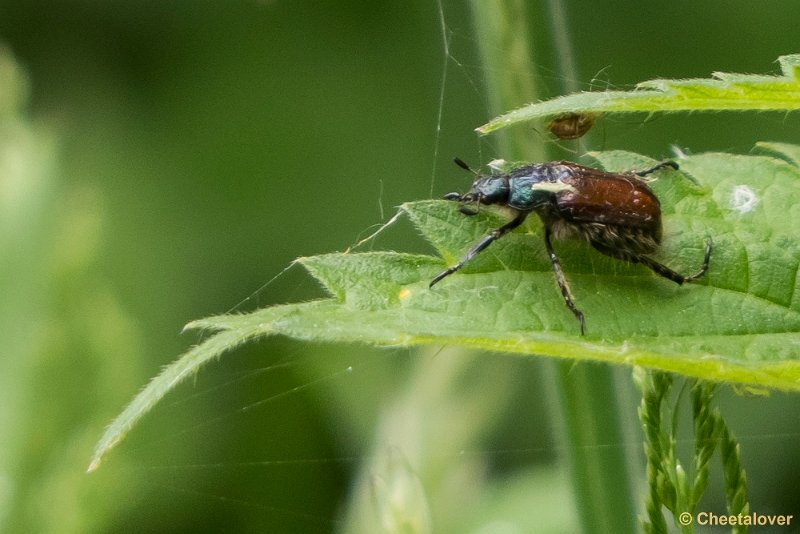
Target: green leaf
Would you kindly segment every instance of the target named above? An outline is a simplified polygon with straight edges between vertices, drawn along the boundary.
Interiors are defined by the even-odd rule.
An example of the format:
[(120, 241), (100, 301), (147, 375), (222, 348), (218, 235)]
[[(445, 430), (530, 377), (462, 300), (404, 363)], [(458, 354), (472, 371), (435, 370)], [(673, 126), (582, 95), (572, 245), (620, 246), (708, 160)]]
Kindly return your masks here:
[(551, 118), (564, 113), (595, 114), (604, 113), (642, 113), (692, 111), (742, 111), (749, 110), (772, 111), (788, 111), (800, 109), (800, 55), (788, 55), (777, 58), (782, 72), (781, 76), (754, 75), (716, 72), (708, 79), (667, 80), (663, 79), (640, 82), (633, 91), (581, 92), (531, 104), (504, 114), (475, 130), (482, 134), (486, 134), (511, 125), (530, 120)]
[[(660, 172), (651, 185), (661, 200), (665, 226), (664, 246), (656, 258), (680, 272), (696, 272), (702, 261), (705, 239), (713, 237), (714, 247), (710, 270), (699, 283), (679, 286), (638, 265), (629, 265), (601, 255), (582, 242), (556, 242), (556, 247), (577, 303), (587, 316), (586, 336), (580, 336), (578, 323), (565, 306), (547, 259), (537, 218), (489, 247), (459, 272), (430, 289), (429, 281), (489, 231), (508, 219), (487, 209), (474, 217), (464, 217), (451, 201), (411, 202), (400, 207), (443, 258), (390, 252), (328, 254), (297, 259), (324, 287), (332, 298), (265, 308), (246, 315), (226, 315), (198, 320), (187, 326), (217, 332), (169, 366), (144, 389), (109, 428), (97, 448), (91, 467), (171, 388), (211, 359), (255, 337), (279, 334), (302, 340), (366, 343), (377, 346), (451, 344), (503, 352), (635, 365), (711, 380), (785, 390), (800, 390), (800, 279), (797, 275), (800, 256), (800, 168), (780, 158), (709, 153), (682, 158), (680, 172)], [(626, 152), (606, 152), (593, 155), (605, 168), (616, 171), (649, 168), (654, 160)], [(772, 144), (769, 148), (792, 162), (798, 148)]]

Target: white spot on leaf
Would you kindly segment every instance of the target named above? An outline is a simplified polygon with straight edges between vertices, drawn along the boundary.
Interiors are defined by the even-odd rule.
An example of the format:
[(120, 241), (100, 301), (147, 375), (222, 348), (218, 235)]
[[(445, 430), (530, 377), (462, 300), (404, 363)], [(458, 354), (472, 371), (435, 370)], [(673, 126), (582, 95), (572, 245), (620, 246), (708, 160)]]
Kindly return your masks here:
[(748, 213), (752, 211), (758, 203), (759, 199), (757, 195), (749, 186), (743, 185), (739, 185), (734, 188), (731, 194), (730, 203), (731, 209), (742, 214)]

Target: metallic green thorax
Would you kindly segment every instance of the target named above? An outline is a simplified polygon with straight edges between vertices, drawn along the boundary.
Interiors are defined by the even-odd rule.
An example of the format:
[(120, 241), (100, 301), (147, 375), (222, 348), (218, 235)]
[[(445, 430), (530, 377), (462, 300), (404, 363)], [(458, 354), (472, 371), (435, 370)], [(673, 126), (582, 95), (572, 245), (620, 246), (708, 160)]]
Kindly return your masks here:
[(506, 173), (500, 173), (482, 177), (474, 182), (470, 191), (462, 197), (464, 201), (477, 201), (484, 204), (502, 204), (522, 212), (530, 212), (542, 207), (551, 202), (555, 193), (572, 189), (564, 180), (569, 178), (569, 172), (562, 167), (549, 164), (531, 164), (518, 167)]

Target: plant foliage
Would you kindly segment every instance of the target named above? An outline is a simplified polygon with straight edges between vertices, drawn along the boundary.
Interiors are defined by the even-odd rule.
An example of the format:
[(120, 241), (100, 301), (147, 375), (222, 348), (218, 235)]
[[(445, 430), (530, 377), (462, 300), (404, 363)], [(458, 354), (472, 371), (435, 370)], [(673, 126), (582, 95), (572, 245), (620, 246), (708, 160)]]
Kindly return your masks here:
[(716, 72), (708, 79), (667, 80), (661, 79), (640, 82), (633, 91), (604, 91), (575, 93), (540, 102), (530, 104), (504, 114), (475, 130), (483, 135), (511, 125), (536, 119), (546, 119), (565, 113), (576, 113), (586, 115), (595, 115), (603, 113), (641, 113), (703, 111), (792, 111), (800, 109), (800, 54), (783, 56), (777, 59), (783, 75), (775, 76)]
[[(709, 272), (700, 282), (682, 287), (654, 275), (648, 268), (616, 262), (579, 242), (555, 243), (577, 302), (587, 317), (587, 333), (582, 337), (556, 286), (535, 216), (529, 224), (498, 241), (460, 271), (429, 290), (429, 281), (486, 233), (507, 219), (487, 209), (475, 217), (464, 217), (451, 202), (430, 200), (407, 203), (400, 208), (436, 250), (438, 256), (385, 252), (327, 254), (296, 259), (321, 283), (330, 297), (308, 302), (273, 306), (242, 315), (225, 315), (194, 321), (186, 327), (213, 333), (153, 379), (113, 422), (98, 445), (90, 469), (96, 468), (102, 456), (125, 435), (139, 418), (179, 382), (222, 353), (256, 338), (277, 334), (311, 341), (361, 343), (378, 346), (455, 345), (511, 353), (608, 362), (678, 373), (707, 380), (754, 386), (765, 389), (800, 390), (800, 297), (798, 269), (800, 262), (800, 146), (761, 144), (775, 156), (710, 153), (681, 158), (681, 172), (663, 172), (651, 185), (661, 200), (665, 228), (664, 245), (657, 258), (680, 272), (694, 272), (700, 267), (706, 238), (713, 238), (714, 251)], [(592, 156), (606, 169), (618, 171), (648, 168), (655, 161), (627, 152), (604, 152)]]

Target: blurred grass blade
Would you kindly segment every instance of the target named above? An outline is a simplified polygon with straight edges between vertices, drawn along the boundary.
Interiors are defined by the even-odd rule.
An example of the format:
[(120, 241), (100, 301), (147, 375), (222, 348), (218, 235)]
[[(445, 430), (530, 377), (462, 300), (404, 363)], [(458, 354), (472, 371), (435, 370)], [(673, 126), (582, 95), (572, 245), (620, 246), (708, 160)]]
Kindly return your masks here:
[(4, 120), (16, 116), (27, 102), (29, 94), (29, 82), (22, 69), (15, 60), (9, 48), (0, 43), (0, 119)]
[(639, 83), (633, 91), (605, 91), (576, 93), (528, 105), (504, 114), (475, 130), (482, 134), (487, 134), (513, 124), (538, 119), (547, 119), (565, 113), (591, 114), (606, 113), (640, 113), (702, 111), (791, 111), (800, 109), (800, 54), (783, 56), (778, 59), (782, 72), (781, 76), (756, 75), (716, 72), (712, 74), (712, 78), (676, 80), (657, 79)]
[[(556, 244), (575, 296), (588, 321), (584, 338), (557, 290), (538, 229), (523, 228), (500, 240), (458, 273), (429, 290), (429, 281), (490, 229), (497, 227), (504, 218), (485, 209), (476, 217), (464, 217), (451, 202), (422, 200), (401, 207), (443, 258), (388, 252), (328, 254), (297, 259), (326, 289), (333, 298), (265, 308), (246, 315), (219, 316), (196, 321), (187, 326), (219, 332), (191, 350), (157, 376), (116, 419), (98, 445), (90, 469), (96, 468), (103, 454), (120, 441), (138, 419), (178, 383), (215, 356), (255, 337), (279, 334), (302, 340), (367, 343), (375, 346), (456, 345), (503, 352), (635, 365), (711, 380), (782, 390), (800, 391), (800, 279), (797, 275), (800, 264), (800, 168), (780, 158), (712, 153), (686, 157), (679, 163), (694, 180), (678, 172), (666, 172), (650, 184), (661, 199), (665, 228), (664, 246), (658, 258), (683, 273), (698, 269), (707, 237), (713, 237), (714, 253), (708, 275), (698, 283), (680, 287), (639, 266), (627, 265), (601, 255), (582, 243), (561, 242)], [(653, 160), (626, 152), (595, 153), (595, 158), (609, 170), (642, 169), (653, 165)], [(793, 159), (798, 147), (772, 144), (770, 150)]]

